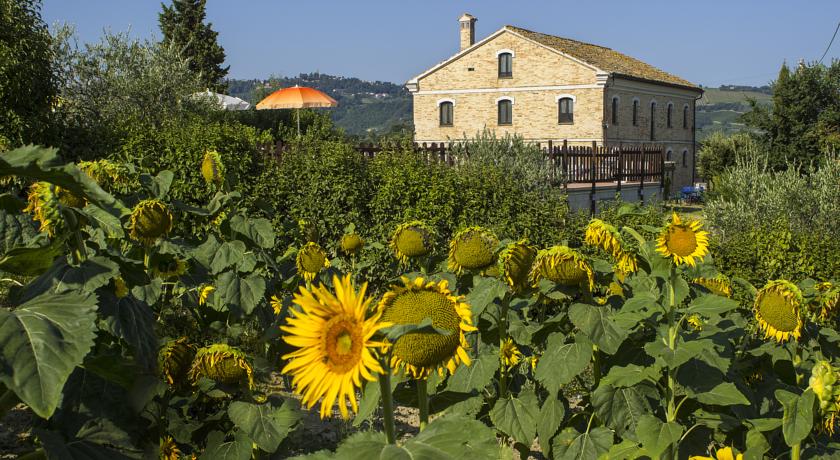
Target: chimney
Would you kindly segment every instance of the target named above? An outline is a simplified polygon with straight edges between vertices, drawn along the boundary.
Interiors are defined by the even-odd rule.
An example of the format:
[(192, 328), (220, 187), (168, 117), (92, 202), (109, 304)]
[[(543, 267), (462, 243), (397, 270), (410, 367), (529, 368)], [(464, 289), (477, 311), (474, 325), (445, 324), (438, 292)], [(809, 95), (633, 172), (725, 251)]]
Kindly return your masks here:
[(475, 42), (475, 23), (477, 19), (468, 13), (464, 13), (459, 19), (460, 27), (460, 50), (463, 50), (472, 46)]

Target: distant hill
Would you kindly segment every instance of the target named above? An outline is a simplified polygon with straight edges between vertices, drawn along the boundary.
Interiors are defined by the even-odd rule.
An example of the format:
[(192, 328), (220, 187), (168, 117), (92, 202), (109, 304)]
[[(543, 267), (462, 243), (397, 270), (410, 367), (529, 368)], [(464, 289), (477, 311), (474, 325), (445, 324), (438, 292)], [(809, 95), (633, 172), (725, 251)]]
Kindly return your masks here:
[(739, 121), (740, 116), (750, 110), (749, 99), (754, 99), (761, 105), (772, 105), (772, 92), (769, 86), (758, 87), (727, 85), (723, 85), (717, 88), (704, 88), (704, 95), (697, 103), (697, 139), (702, 140), (714, 131), (721, 131), (728, 134), (746, 129), (745, 125)]
[[(398, 129), (413, 129), (412, 98), (404, 86), (388, 82), (363, 80), (317, 73), (310, 73), (292, 77), (279, 77), (266, 80), (240, 80), (232, 79), (228, 81), (229, 94), (246, 100), (254, 104), (271, 92), (279, 88), (297, 85), (313, 87), (327, 93), (339, 102), (339, 107), (330, 110), (334, 122), (349, 134), (364, 137), (374, 136)], [(738, 119), (750, 109), (748, 99), (755, 99), (759, 104), (772, 105), (772, 92), (769, 86), (758, 87), (729, 85), (722, 85), (717, 88), (703, 88), (705, 92), (697, 104), (697, 139), (702, 140), (715, 130), (733, 134), (746, 128)]]
[(361, 136), (380, 134), (402, 127), (412, 130), (412, 100), (409, 92), (402, 86), (388, 82), (363, 80), (317, 73), (310, 73), (292, 77), (279, 77), (266, 80), (240, 80), (232, 79), (228, 81), (229, 94), (246, 100), (254, 104), (276, 89), (297, 85), (315, 88), (328, 94), (339, 102), (338, 107), (330, 110), (334, 122), (349, 134)]

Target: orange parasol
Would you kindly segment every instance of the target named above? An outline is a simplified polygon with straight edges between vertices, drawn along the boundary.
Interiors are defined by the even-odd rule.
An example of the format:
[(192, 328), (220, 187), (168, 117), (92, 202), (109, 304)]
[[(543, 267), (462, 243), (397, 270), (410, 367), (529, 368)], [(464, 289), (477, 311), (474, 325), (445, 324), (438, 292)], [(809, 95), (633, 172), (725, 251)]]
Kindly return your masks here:
[(280, 89), (272, 93), (259, 102), (256, 106), (256, 110), (279, 109), (298, 109), (297, 116), (297, 123), (298, 135), (300, 135), (300, 122), (299, 109), (304, 108), (313, 108), (334, 107), (338, 105), (337, 101), (326, 94), (313, 88), (303, 87), (296, 85), (293, 87)]

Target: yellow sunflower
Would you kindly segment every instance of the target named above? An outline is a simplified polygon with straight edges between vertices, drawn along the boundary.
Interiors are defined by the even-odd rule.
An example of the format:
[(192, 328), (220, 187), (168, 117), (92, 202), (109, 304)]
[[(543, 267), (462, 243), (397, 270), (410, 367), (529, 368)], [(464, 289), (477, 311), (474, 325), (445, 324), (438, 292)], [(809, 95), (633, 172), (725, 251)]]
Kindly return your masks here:
[(28, 197), (28, 205), (23, 211), (32, 213), (35, 220), (40, 223), (39, 231), (43, 232), (52, 237), (64, 227), (64, 219), (61, 212), (59, 198), (55, 190), (55, 186), (47, 182), (36, 182), (30, 186)]
[(815, 301), (820, 321), (829, 319), (836, 314), (840, 305), (840, 287), (831, 282), (823, 282), (815, 285), (816, 294)]
[(714, 294), (725, 297), (730, 298), (733, 292), (731, 283), (728, 277), (723, 274), (719, 274), (712, 278), (705, 278), (701, 277), (695, 278), (692, 282), (695, 284), (702, 286)]
[(540, 279), (544, 278), (561, 285), (568, 286), (584, 286), (591, 291), (595, 285), (594, 272), (585, 257), (578, 252), (565, 246), (555, 246), (547, 250), (540, 250), (537, 256), (531, 274), (532, 285), (537, 285)]
[(365, 242), (363, 238), (359, 235), (355, 233), (351, 233), (343, 235), (340, 242), (341, 250), (347, 255), (354, 255), (358, 253), (364, 246)]
[(221, 226), (223, 222), (228, 218), (227, 214), (225, 211), (221, 211), (215, 216), (211, 222), (211, 226), (212, 225), (217, 228)]
[(530, 358), (530, 362), (532, 371), (535, 371), (539, 361), (539, 357), (538, 355), (534, 355)]
[(169, 385), (173, 386), (185, 382), (184, 378), (188, 372), (196, 352), (195, 347), (189, 343), (187, 337), (183, 337), (168, 342), (161, 347), (158, 353), (158, 370), (159, 374)]
[(212, 285), (205, 285), (200, 289), (199, 293), (198, 304), (201, 305), (205, 305), (209, 296), (217, 289)]
[(802, 322), (800, 315), (800, 307), (802, 303), (802, 294), (797, 286), (785, 280), (775, 280), (767, 283), (756, 295), (754, 305), (754, 312), (761, 330), (765, 331), (765, 338), (771, 337), (780, 343), (787, 340), (792, 336), (798, 340), (801, 332)]
[(322, 269), (330, 267), (330, 262), (324, 250), (316, 243), (310, 241), (299, 250), (296, 259), (296, 266), (299, 274), (308, 282), (312, 282), (317, 275)]
[(126, 185), (130, 182), (129, 175), (129, 169), (123, 164), (104, 159), (92, 161), (82, 161), (77, 166), (102, 187), (105, 187), (112, 184), (121, 185)]
[(379, 309), (383, 311), (383, 320), (396, 324), (417, 324), (426, 318), (430, 318), (434, 327), (449, 332), (449, 335), (425, 333), (410, 333), (401, 337), (393, 344), (391, 366), (395, 369), (400, 368), (416, 379), (427, 378), (434, 370), (441, 376), (445, 376), (445, 369), (453, 374), (460, 363), (470, 365), (471, 361), (466, 351), (469, 347), (466, 339), (465, 332), (477, 330), (473, 327), (470, 306), (464, 302), (463, 296), (456, 296), (450, 291), (446, 280), (438, 282), (428, 281), (421, 277), (411, 280), (406, 277), (401, 277), (403, 285), (392, 285), (390, 291), (386, 292), (379, 304)]
[(403, 265), (407, 265), (410, 258), (422, 257), (426, 255), (431, 251), (433, 240), (433, 232), (426, 224), (420, 221), (411, 221), (399, 225), (392, 236), (389, 244), (394, 252), (395, 256)]
[(340, 280), (337, 276), (333, 278), (335, 295), (322, 285), (309, 290), (302, 286), (292, 301), (301, 309), (291, 309), (287, 325), (280, 327), (286, 334), (282, 340), (299, 349), (282, 357), (289, 360), (281, 372), (291, 374), (294, 391), (302, 397), (302, 403), (309, 409), (323, 398), (320, 409), (321, 418), (328, 417), (336, 401), (343, 419), (348, 419), (347, 401), (355, 412), (359, 411), (355, 393), (361, 386), (362, 379), (373, 381), (383, 370), (375, 355), (385, 344), (371, 339), (378, 331), (391, 324), (380, 321), (382, 314), (380, 310), (370, 310), (369, 305), (372, 299), (365, 297), (367, 283), (363, 284), (357, 293), (348, 274)]
[(494, 263), (496, 246), (499, 244), (498, 238), (490, 231), (481, 227), (473, 226), (460, 231), (454, 236), (450, 242), (449, 256), (447, 265), (449, 270), (461, 275), (464, 270), (479, 270), (487, 268)]
[(686, 321), (691, 328), (696, 331), (701, 331), (703, 326), (703, 320), (699, 315), (695, 314), (690, 314), (686, 319)]
[(523, 355), (511, 338), (506, 338), (503, 342), (500, 351), (501, 362), (509, 369), (515, 367), (522, 359)]
[(179, 460), (182, 454), (177, 445), (171, 436), (166, 436), (160, 440), (159, 447), (159, 460)]
[(629, 274), (634, 273), (638, 271), (638, 260), (635, 253), (626, 251), (622, 251), (621, 253), (615, 256), (616, 262), (616, 271), (621, 274), (621, 280), (623, 281), (624, 277)]
[(196, 384), (200, 378), (208, 378), (227, 385), (237, 385), (246, 382), (249, 388), (254, 388), (253, 373), (253, 368), (249, 362), (246, 354), (237, 348), (225, 344), (217, 343), (199, 349), (196, 353), (189, 371), (189, 379)]
[(118, 299), (124, 298), (129, 294), (129, 290), (125, 282), (122, 277), (117, 277), (113, 280), (114, 282), (115, 294)]
[(516, 292), (520, 292), (530, 287), (529, 278), (530, 272), (537, 254), (536, 249), (528, 244), (528, 239), (524, 239), (509, 244), (499, 253), (498, 267), (498, 271), (502, 279), (508, 286), (511, 291)]
[(201, 173), (204, 179), (207, 184), (214, 184), (219, 187), (224, 181), (225, 168), (220, 155), (215, 149), (206, 151), (201, 164)]
[(619, 232), (616, 228), (600, 219), (595, 218), (591, 220), (586, 229), (584, 241), (588, 245), (599, 248), (612, 255), (621, 254), (624, 250), (624, 244)]
[(671, 222), (665, 227), (658, 237), (656, 250), (666, 258), (672, 258), (675, 264), (680, 265), (687, 264), (694, 267), (708, 252), (708, 232), (701, 230), (702, 224), (696, 220), (682, 221), (677, 214), (673, 212)]
[(840, 388), (836, 387), (838, 379), (837, 372), (832, 366), (830, 362), (825, 360), (821, 360), (816, 363), (812, 369), (809, 381), (809, 387), (817, 397), (822, 411), (826, 411), (826, 409), (833, 408), (833, 404), (835, 400), (835, 393), (840, 393)]
[(282, 311), (283, 307), (283, 303), (281, 299), (276, 295), (272, 295), (271, 299), (270, 304), (275, 315), (280, 315)]
[(714, 457), (702, 456), (690, 456), (688, 460), (743, 460), (743, 454), (735, 452), (732, 447), (725, 447), (717, 450)]
[(152, 245), (158, 239), (166, 235), (171, 231), (173, 224), (173, 216), (168, 207), (162, 201), (155, 199), (150, 199), (142, 201), (135, 206), (130, 217), (128, 227), (130, 236), (135, 239), (147, 245)]

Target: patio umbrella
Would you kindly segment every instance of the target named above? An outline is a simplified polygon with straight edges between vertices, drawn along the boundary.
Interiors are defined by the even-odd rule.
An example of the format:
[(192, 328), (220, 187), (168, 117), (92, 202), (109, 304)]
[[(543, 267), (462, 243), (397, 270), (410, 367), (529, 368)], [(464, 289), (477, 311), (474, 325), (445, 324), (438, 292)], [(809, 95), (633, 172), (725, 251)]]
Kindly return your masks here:
[(192, 97), (197, 98), (207, 98), (211, 100), (215, 100), (223, 110), (246, 110), (250, 108), (250, 103), (239, 98), (231, 96), (213, 92), (208, 89), (205, 91), (192, 94)]
[(256, 106), (256, 110), (277, 109), (297, 109), (297, 124), (298, 136), (300, 136), (300, 120), (299, 109), (304, 108), (311, 108), (334, 107), (338, 105), (337, 101), (324, 93), (315, 89), (306, 87), (301, 87), (297, 85), (293, 87), (280, 89), (272, 93), (259, 102)]

